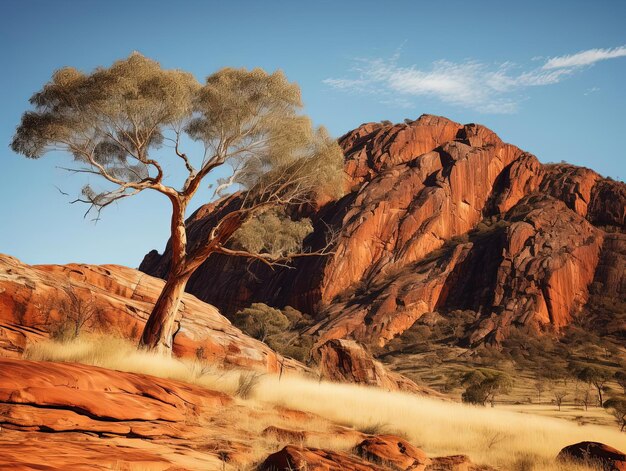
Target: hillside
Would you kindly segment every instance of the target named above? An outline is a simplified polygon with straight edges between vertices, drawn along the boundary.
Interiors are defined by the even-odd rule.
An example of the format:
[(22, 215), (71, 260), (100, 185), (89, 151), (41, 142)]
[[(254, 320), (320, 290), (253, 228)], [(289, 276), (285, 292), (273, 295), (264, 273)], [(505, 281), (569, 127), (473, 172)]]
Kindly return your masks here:
[[(324, 243), (329, 226), (340, 234), (332, 256), (301, 258), (293, 267), (271, 270), (261, 264), (214, 254), (192, 277), (187, 290), (219, 308), (227, 317), (257, 301), (280, 308), (290, 306), (312, 315), (316, 323), (305, 330), (320, 343), (335, 338), (353, 338), (379, 348), (404, 332), (427, 314), (454, 321), (462, 311), (465, 327), (456, 342), (461, 346), (499, 345), (517, 328), (536, 333), (558, 333), (571, 324), (586, 319), (594, 332), (624, 339), (626, 322), (616, 305), (626, 297), (626, 184), (602, 177), (591, 170), (566, 164), (541, 164), (536, 157), (500, 139), (494, 132), (478, 124), (462, 125), (441, 117), (426, 115), (403, 124), (367, 123), (338, 139), (345, 155), (346, 195), (340, 200), (298, 210), (313, 220), (315, 231), (306, 241), (314, 249)], [(216, 215), (225, 210), (219, 201), (200, 208), (186, 221), (191, 242), (199, 244), (212, 225)], [(161, 256), (155, 250), (147, 254), (139, 270), (163, 278), (168, 270), (168, 248)]]

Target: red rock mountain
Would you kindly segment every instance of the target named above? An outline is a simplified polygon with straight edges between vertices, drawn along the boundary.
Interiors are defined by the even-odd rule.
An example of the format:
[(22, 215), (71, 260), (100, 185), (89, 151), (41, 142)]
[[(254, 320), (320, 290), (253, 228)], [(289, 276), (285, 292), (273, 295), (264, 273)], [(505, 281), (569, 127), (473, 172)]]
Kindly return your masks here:
[[(626, 184), (601, 177), (591, 170), (566, 164), (541, 164), (536, 157), (502, 141), (494, 132), (478, 124), (462, 125), (441, 117), (427, 115), (403, 124), (367, 123), (338, 139), (345, 154), (346, 197), (303, 212), (314, 221), (315, 232), (305, 241), (312, 249), (324, 242), (327, 225), (341, 232), (333, 256), (301, 258), (292, 269), (271, 270), (238, 258), (213, 255), (190, 280), (188, 291), (218, 307), (228, 315), (256, 301), (279, 307), (289, 305), (314, 315), (318, 323), (309, 331), (319, 336), (320, 342), (338, 338), (351, 338), (380, 345), (407, 329), (426, 312), (448, 313), (458, 309), (475, 311), (476, 319), (467, 343), (499, 342), (513, 325), (524, 325), (539, 331), (557, 331), (570, 322), (588, 301), (592, 283), (606, 295), (620, 300), (626, 297)], [(222, 209), (219, 202), (202, 207), (187, 220), (190, 241), (200, 243)], [(140, 270), (163, 278), (168, 271), (169, 250), (162, 255), (153, 250), (144, 258)]]

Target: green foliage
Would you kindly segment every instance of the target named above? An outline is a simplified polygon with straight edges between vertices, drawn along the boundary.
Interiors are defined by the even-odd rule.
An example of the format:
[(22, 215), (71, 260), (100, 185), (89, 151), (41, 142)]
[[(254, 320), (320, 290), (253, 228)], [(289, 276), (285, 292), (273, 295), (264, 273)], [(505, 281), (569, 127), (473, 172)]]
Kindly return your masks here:
[(308, 193), (325, 194), (336, 197), (341, 195), (343, 186), (343, 153), (322, 127), (314, 131), (310, 119), (296, 112), (302, 107), (300, 91), (298, 85), (289, 83), (281, 71), (270, 74), (259, 68), (249, 71), (245, 69), (225, 68), (207, 78), (204, 86), (199, 89), (194, 102), (195, 114), (185, 129), (192, 138), (214, 148), (226, 142), (232, 147), (231, 164), (236, 170), (227, 181), (249, 191), (251, 200), (262, 200), (282, 186), (287, 174), (294, 185), (279, 191), (294, 190), (301, 196)]
[[(224, 68), (209, 76), (203, 86), (189, 73), (178, 70), (165, 70), (156, 62), (134, 52), (127, 58), (116, 62), (110, 67), (100, 67), (88, 75), (68, 66), (56, 71), (50, 81), (29, 100), (34, 109), (25, 113), (11, 143), (13, 150), (30, 158), (38, 158), (52, 150), (62, 150), (72, 155), (77, 163), (77, 172), (99, 176), (118, 188), (96, 191), (90, 186), (84, 187), (80, 200), (99, 208), (149, 188), (165, 194), (171, 199), (186, 202), (196, 191), (201, 180), (218, 166), (228, 170), (215, 192), (220, 195), (231, 189), (247, 189), (246, 208), (273, 201), (278, 206), (291, 203), (300, 204), (316, 196), (339, 197), (343, 188), (343, 155), (338, 145), (323, 128), (314, 129), (308, 117), (300, 114), (302, 105), (299, 87), (288, 81), (282, 72), (268, 73), (258, 68), (252, 70)], [(164, 184), (163, 155), (186, 167), (189, 175), (181, 189), (177, 190)], [(194, 159), (180, 149), (184, 134), (204, 145), (205, 151)], [(166, 141), (169, 148), (153, 155)]]
[(251, 253), (266, 253), (276, 258), (296, 252), (300, 248), (305, 237), (313, 231), (311, 221), (307, 218), (295, 221), (288, 217), (282, 209), (276, 208), (257, 215), (242, 225), (233, 236), (235, 243), (240, 247)]
[(266, 305), (262, 303), (254, 303), (249, 307), (237, 312), (232, 319), (233, 324), (249, 335), (264, 342), (274, 350), (282, 354), (293, 358), (299, 361), (306, 361), (313, 344), (313, 338), (300, 332), (312, 323), (310, 317), (289, 306), (281, 310)]
[[(126, 59), (115, 62), (110, 68), (99, 68), (91, 74), (85, 74), (72, 67), (65, 67), (55, 72), (50, 82), (31, 97), (30, 102), (37, 110), (25, 113), (12, 143), (12, 149), (31, 158), (38, 158), (55, 146), (65, 147), (80, 161), (83, 150), (94, 149), (96, 161), (108, 166), (115, 167), (123, 163), (126, 152), (124, 146), (131, 143), (125, 133), (137, 131), (142, 153), (162, 142), (161, 126), (177, 123), (191, 112), (193, 97), (200, 87), (192, 74), (176, 70), (162, 70), (158, 63), (150, 60), (137, 53), (133, 53)], [(119, 133), (110, 132), (109, 125), (123, 125)], [(130, 122), (134, 123), (134, 129), (129, 129)]]
[(269, 337), (281, 333), (290, 326), (290, 320), (279, 310), (261, 303), (254, 303), (249, 307), (242, 310), (235, 314), (233, 321), (234, 325), (238, 327), (251, 336), (259, 340), (264, 341)]
[(470, 370), (463, 378), (463, 383), (468, 386), (462, 396), (463, 402), (482, 405), (484, 406), (487, 401), (490, 401), (493, 408), (496, 397), (501, 394), (505, 394), (509, 392), (513, 384), (512, 379), (506, 374), (495, 370), (481, 369)]

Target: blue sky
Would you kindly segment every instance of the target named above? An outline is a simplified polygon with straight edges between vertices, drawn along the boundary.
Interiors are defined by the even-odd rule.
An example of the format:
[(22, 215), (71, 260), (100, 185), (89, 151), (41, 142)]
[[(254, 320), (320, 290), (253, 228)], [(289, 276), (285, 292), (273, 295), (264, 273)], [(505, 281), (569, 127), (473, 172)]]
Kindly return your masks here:
[[(82, 216), (86, 207), (71, 205), (56, 187), (75, 194), (85, 182), (80, 176), (71, 176), (55, 167), (69, 163), (69, 158), (55, 154), (34, 162), (13, 154), (7, 146), (23, 112), (28, 108), (28, 98), (46, 82), (55, 69), (69, 65), (88, 71), (101, 64), (106, 66), (136, 50), (168, 67), (190, 71), (200, 80), (223, 66), (263, 67), (268, 70), (281, 69), (301, 86), (307, 114), (338, 136), (364, 122), (383, 120), (399, 121), (426, 113), (443, 115), (460, 122), (481, 122), (497, 132), (503, 139), (537, 155), (541, 161), (566, 161), (591, 168), (614, 178), (626, 179), (626, 157), (622, 141), (626, 134), (626, 1), (516, 2), (488, 1), (342, 1), (297, 2), (293, 1), (98, 1), (4, 0), (0, 6), (0, 50), (2, 54), (0, 134), (0, 227), (0, 250), (30, 263), (119, 263), (135, 267), (152, 247), (162, 251), (168, 236), (169, 205), (161, 195), (145, 193), (106, 209), (97, 225)], [(200, 205), (210, 193), (202, 192), (193, 207)]]

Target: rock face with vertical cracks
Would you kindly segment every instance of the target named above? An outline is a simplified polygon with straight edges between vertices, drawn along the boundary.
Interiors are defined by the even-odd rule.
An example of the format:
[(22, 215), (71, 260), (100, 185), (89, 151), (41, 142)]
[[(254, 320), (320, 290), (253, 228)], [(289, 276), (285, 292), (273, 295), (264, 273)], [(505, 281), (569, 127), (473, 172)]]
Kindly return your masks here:
[[(299, 210), (312, 219), (316, 231), (304, 242), (313, 249), (324, 243), (326, 227), (333, 227), (341, 233), (331, 256), (299, 258), (292, 269), (270, 270), (260, 264), (223, 256), (212, 256), (190, 280), (188, 291), (220, 308), (227, 316), (256, 301), (279, 307), (289, 305), (314, 315), (318, 322), (308, 332), (319, 336), (319, 345), (331, 339), (349, 338), (380, 345), (409, 328), (424, 313), (436, 311), (444, 314), (459, 309), (476, 311), (476, 319), (466, 344), (499, 343), (513, 326), (527, 326), (537, 331), (557, 332), (574, 319), (589, 300), (590, 285), (606, 286), (603, 295), (624, 296), (626, 278), (623, 260), (626, 226), (626, 184), (606, 179), (589, 169), (563, 164), (541, 164), (536, 157), (502, 141), (494, 132), (478, 124), (461, 125), (442, 117), (423, 115), (417, 120), (399, 124), (366, 123), (338, 139), (345, 155), (346, 194), (342, 199)], [(219, 202), (200, 208), (187, 222), (193, 243), (201, 243), (222, 209)], [(146, 256), (140, 270), (164, 278), (168, 269), (169, 251), (160, 256), (155, 250)]]

